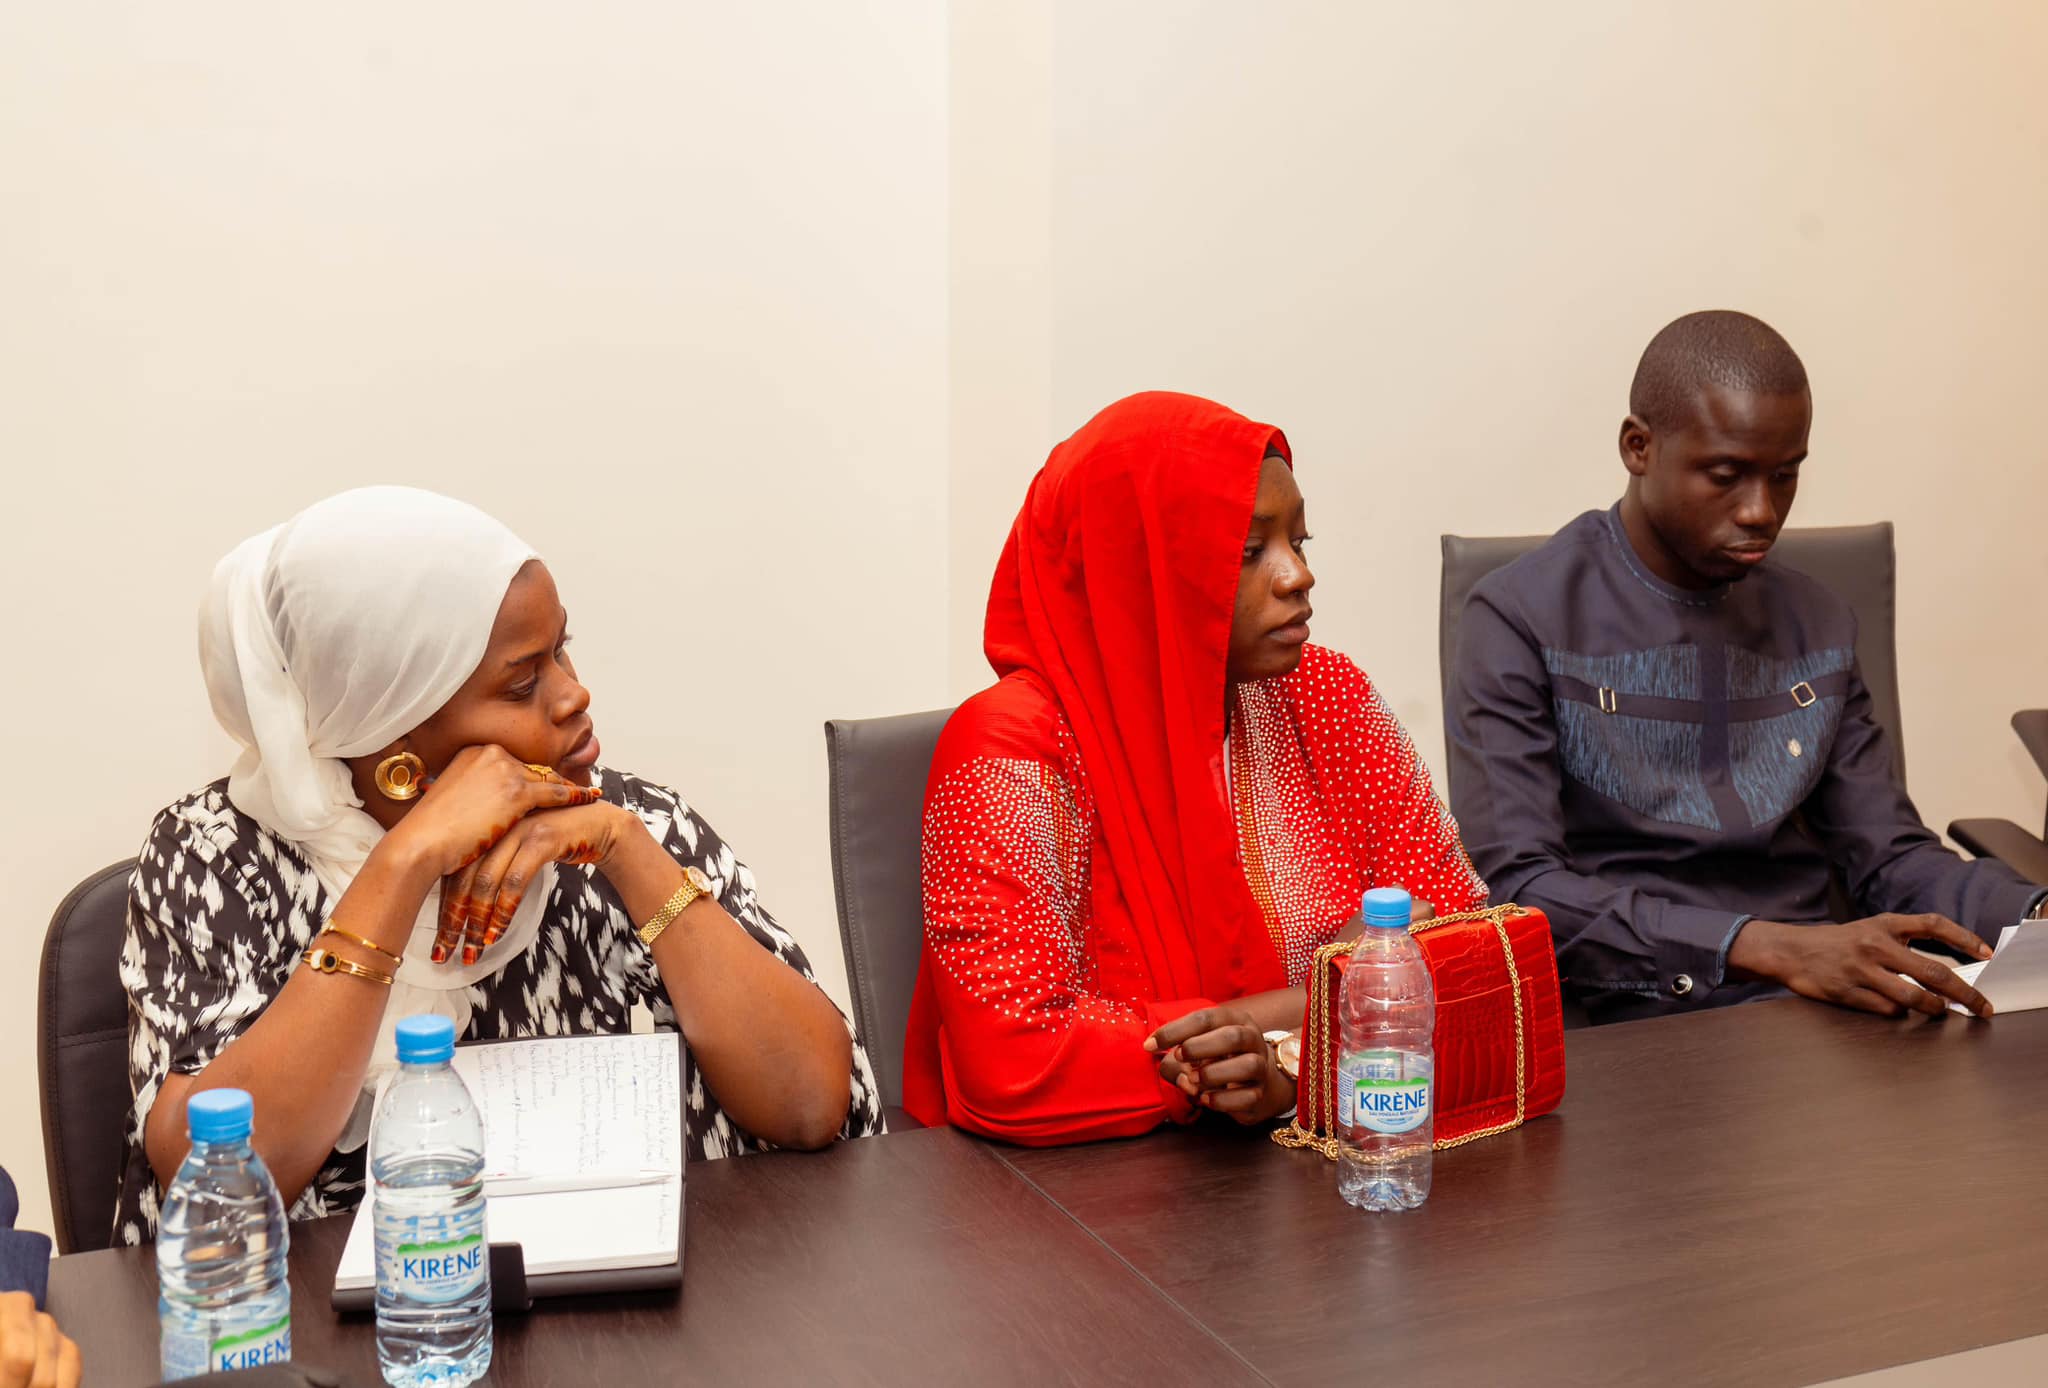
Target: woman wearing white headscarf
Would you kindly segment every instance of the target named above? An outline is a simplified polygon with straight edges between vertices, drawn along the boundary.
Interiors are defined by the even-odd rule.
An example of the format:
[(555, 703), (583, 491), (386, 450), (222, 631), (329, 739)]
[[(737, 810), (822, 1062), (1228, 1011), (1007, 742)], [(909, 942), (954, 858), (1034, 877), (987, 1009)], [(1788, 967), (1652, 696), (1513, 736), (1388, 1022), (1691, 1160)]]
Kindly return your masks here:
[(361, 1200), (370, 1092), (392, 1060), (391, 1026), (404, 1014), (442, 1012), (470, 1039), (626, 1031), (636, 1003), (684, 1036), (688, 1155), (701, 1159), (775, 1146), (811, 1147), (880, 1130), (875, 1084), (849, 1026), (812, 980), (803, 952), (757, 901), (752, 874), (675, 792), (600, 766), (588, 698), (567, 655), (567, 618), (548, 570), (517, 536), (473, 507), (425, 492), (384, 486), (340, 494), (241, 544), (218, 565), (200, 620), (200, 658), (217, 718), (243, 750), (230, 773), (159, 814), (133, 876), (121, 973), (129, 998), (133, 1095), (115, 1239), (130, 1244), (154, 1237), (159, 1196), (184, 1156), (186, 1098), (196, 1090), (233, 1084), (256, 1096), (256, 1142), (296, 1219), (339, 1212)]

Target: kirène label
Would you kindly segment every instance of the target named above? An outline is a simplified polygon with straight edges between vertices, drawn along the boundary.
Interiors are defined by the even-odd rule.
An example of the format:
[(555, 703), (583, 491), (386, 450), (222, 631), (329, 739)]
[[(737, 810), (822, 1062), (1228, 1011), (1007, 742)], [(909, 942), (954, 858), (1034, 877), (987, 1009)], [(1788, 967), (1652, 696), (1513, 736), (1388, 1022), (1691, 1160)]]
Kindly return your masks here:
[(284, 1316), (248, 1330), (236, 1330), (210, 1341), (202, 1334), (181, 1331), (165, 1323), (160, 1365), (167, 1380), (288, 1362), (291, 1357), (290, 1317), (288, 1311)]
[(1339, 1128), (1361, 1127), (1380, 1135), (1397, 1135), (1415, 1131), (1429, 1121), (1432, 1101), (1432, 1065), (1430, 1056), (1384, 1050), (1355, 1052), (1345, 1055), (1339, 1065), (1338, 1120)]
[(289, 1361), (291, 1357), (291, 1336), (290, 1317), (288, 1313), (274, 1323), (233, 1336), (214, 1341), (209, 1354), (210, 1371), (219, 1372), (256, 1367)]
[(431, 1303), (454, 1301), (473, 1293), (487, 1273), (487, 1249), (481, 1232), (464, 1238), (437, 1242), (400, 1242), (385, 1263), (385, 1279), (408, 1298)]

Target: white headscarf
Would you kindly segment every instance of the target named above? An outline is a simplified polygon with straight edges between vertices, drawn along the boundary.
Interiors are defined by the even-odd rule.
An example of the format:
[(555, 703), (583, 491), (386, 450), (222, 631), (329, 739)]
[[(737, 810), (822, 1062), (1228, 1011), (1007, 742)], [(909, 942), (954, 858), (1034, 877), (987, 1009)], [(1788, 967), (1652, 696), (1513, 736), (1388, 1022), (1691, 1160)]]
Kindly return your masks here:
[[(332, 901), (339, 900), (385, 831), (362, 808), (343, 759), (381, 750), (437, 712), (477, 669), (512, 578), (536, 553), (499, 522), (466, 503), (408, 487), (370, 487), (339, 494), (238, 545), (216, 568), (200, 618), (200, 658), (215, 716), (243, 749), (230, 774), (228, 796), (243, 813), (304, 851)], [(467, 988), (527, 950), (537, 932), (555, 879), (552, 865), (536, 877), (504, 935), (473, 965), (431, 963), (441, 893), (438, 884), (422, 904), (390, 993), (364, 1089), (338, 1149), (355, 1150), (367, 1135), (371, 1096), (381, 1075), (395, 1063), (393, 1028), (402, 1017), (428, 1011), (451, 1017), (461, 1035), (471, 1012)]]

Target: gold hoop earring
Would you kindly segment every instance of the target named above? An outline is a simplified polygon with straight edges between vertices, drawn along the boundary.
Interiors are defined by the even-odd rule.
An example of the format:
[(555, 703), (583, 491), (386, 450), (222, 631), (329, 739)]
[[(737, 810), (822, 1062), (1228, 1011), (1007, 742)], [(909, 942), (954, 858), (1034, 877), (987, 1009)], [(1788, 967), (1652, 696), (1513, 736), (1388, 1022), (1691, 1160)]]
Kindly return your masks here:
[(425, 772), (424, 762), (416, 755), (409, 752), (399, 752), (381, 761), (374, 770), (373, 779), (378, 792), (390, 800), (404, 802), (415, 798), (421, 793)]

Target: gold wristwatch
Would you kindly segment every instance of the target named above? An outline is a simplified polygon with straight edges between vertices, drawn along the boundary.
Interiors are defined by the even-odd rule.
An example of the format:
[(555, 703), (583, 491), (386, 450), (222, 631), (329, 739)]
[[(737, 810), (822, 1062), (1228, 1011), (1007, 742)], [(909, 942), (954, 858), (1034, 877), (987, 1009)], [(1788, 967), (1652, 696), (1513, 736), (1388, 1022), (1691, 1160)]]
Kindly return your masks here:
[(1280, 1030), (1264, 1032), (1264, 1038), (1273, 1049), (1276, 1064), (1289, 1077), (1298, 1081), (1301, 1044), (1300, 1033)]
[(695, 866), (684, 867), (684, 883), (637, 933), (644, 944), (651, 948), (659, 937), (680, 914), (700, 897), (714, 894), (712, 884), (708, 876)]

